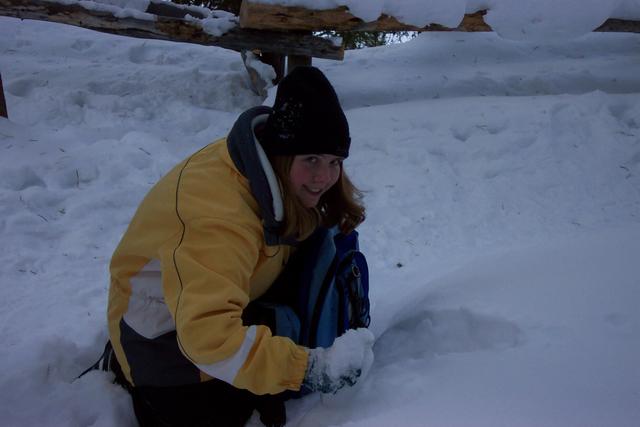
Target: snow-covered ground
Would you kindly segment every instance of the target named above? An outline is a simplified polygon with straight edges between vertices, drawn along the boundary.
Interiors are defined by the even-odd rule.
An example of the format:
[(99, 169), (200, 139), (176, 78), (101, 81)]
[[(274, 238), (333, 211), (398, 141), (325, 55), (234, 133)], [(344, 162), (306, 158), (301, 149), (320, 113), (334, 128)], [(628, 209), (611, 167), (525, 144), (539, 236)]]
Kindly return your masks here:
[[(589, 34), (577, 39), (543, 43), (506, 41), (495, 34), (430, 33), (401, 45), (347, 52), (344, 62), (316, 61), (334, 83), (349, 117), (354, 145), (345, 166), (365, 193), (369, 219), (361, 226), (362, 246), (370, 261), (376, 360), (367, 378), (356, 387), (331, 397), (312, 397), (288, 404), (291, 426), (640, 426), (640, 59), (640, 34)], [(221, 49), (110, 36), (67, 26), (0, 18), (0, 66), (11, 120), (0, 119), (0, 425), (9, 426), (135, 426), (128, 397), (105, 373), (93, 372), (76, 381), (76, 376), (97, 358), (106, 337), (105, 315), (109, 258), (142, 196), (167, 170), (185, 156), (226, 133), (240, 111), (263, 101), (252, 93), (239, 54)]]

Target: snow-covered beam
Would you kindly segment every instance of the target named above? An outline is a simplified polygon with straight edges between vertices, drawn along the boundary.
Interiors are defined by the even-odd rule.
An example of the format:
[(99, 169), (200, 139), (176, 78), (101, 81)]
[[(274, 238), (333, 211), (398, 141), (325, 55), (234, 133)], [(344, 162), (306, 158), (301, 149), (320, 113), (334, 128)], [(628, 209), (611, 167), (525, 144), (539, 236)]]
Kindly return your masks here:
[(448, 30), (471, 31), (492, 31), (491, 27), (486, 24), (483, 19), (485, 11), (466, 15), (463, 20), (457, 28), (449, 28), (436, 24), (423, 27), (413, 26), (400, 22), (392, 16), (382, 15), (374, 22), (366, 22), (350, 13), (348, 7), (342, 6), (333, 9), (313, 10), (301, 7), (285, 6), (274, 4), (266, 4), (243, 0), (240, 11), (240, 26), (244, 28), (269, 30), (301, 30), (314, 31), (325, 30), (348, 31), (443, 31)]
[(176, 5), (160, 2), (152, 2), (146, 12), (130, 13), (126, 11), (115, 16), (113, 12), (105, 9), (84, 7), (78, 3), (63, 3), (39, 0), (0, 0), (0, 15), (24, 19), (40, 20), (72, 25), (102, 32), (140, 38), (165, 40), (215, 46), (238, 51), (258, 50), (288, 55), (298, 55), (339, 60), (343, 59), (344, 51), (342, 47), (327, 39), (306, 34), (302, 34), (244, 29), (236, 26), (219, 35), (214, 35), (204, 29), (212, 22), (202, 22), (196, 10), (186, 10)]
[[(348, 7), (342, 6), (333, 9), (313, 10), (301, 7), (262, 3), (248, 0), (243, 0), (240, 11), (240, 27), (250, 29), (273, 30), (301, 30), (312, 31), (325, 30), (348, 31), (466, 31), (470, 32), (481, 31), (492, 31), (492, 29), (484, 20), (485, 11), (481, 11), (471, 14), (467, 14), (456, 28), (450, 28), (435, 24), (419, 27), (400, 22), (392, 16), (382, 15), (376, 20), (371, 22), (366, 22), (350, 13)], [(624, 32), (640, 32), (640, 22), (620, 19), (609, 19), (595, 31)]]

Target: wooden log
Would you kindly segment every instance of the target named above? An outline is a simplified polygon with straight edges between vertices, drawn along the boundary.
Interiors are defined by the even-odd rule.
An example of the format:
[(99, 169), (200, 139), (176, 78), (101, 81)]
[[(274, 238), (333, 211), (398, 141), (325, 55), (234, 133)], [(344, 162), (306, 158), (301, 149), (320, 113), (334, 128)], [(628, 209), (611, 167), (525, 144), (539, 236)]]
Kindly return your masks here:
[(0, 116), (3, 117), (8, 118), (8, 111), (4, 93), (1, 74), (0, 75)]
[[(256, 3), (249, 0), (244, 0), (240, 10), (240, 27), (245, 28), (268, 30), (296, 30), (319, 31), (324, 30), (347, 31), (463, 31), (471, 32), (492, 31), (491, 27), (483, 20), (487, 10), (465, 15), (461, 23), (455, 28), (450, 28), (435, 24), (419, 27), (400, 22), (394, 17), (383, 15), (373, 22), (365, 22), (351, 14), (346, 6), (342, 6), (337, 8), (324, 10), (311, 10), (300, 7), (291, 7), (276, 5)], [(640, 33), (640, 21), (609, 19), (595, 31), (630, 32)]]
[(87, 9), (76, 3), (68, 5), (40, 0), (0, 0), (0, 15), (24, 19), (40, 20), (77, 26), (102, 32), (146, 39), (156, 39), (222, 47), (240, 52), (254, 49), (288, 55), (304, 55), (322, 58), (339, 60), (343, 59), (344, 53), (342, 46), (337, 46), (330, 40), (311, 35), (303, 35), (272, 31), (261, 31), (236, 27), (218, 37), (208, 34), (196, 23), (178, 18), (157, 16), (155, 21), (132, 18), (118, 18), (107, 12)]
[(372, 22), (365, 22), (351, 14), (346, 6), (341, 6), (337, 8), (324, 10), (312, 10), (299, 7), (290, 7), (278, 5), (256, 3), (251, 1), (244, 0), (240, 10), (240, 27), (245, 28), (268, 30), (295, 30), (318, 31), (324, 30), (347, 31), (448, 31), (456, 30), (463, 31), (493, 31), (483, 20), (486, 11), (466, 15), (460, 25), (456, 28), (449, 28), (436, 24), (420, 27), (401, 23), (394, 17), (383, 15), (377, 20)]
[(294, 55), (290, 55), (287, 59), (287, 74), (291, 73), (293, 69), (299, 66), (308, 66), (312, 65), (312, 58), (309, 56)]
[[(470, 32), (488, 32), (493, 31), (491, 27), (485, 22), (484, 17), (488, 11), (483, 10), (470, 14), (465, 14), (462, 21), (457, 27), (449, 30), (455, 31)], [(429, 31), (436, 31), (437, 24), (435, 24), (430, 27)]]
[(276, 79), (273, 83), (274, 85), (278, 84), (285, 74), (286, 61), (286, 57), (285, 55), (269, 52), (263, 52), (261, 56), (261, 60), (265, 63), (272, 66), (276, 73)]

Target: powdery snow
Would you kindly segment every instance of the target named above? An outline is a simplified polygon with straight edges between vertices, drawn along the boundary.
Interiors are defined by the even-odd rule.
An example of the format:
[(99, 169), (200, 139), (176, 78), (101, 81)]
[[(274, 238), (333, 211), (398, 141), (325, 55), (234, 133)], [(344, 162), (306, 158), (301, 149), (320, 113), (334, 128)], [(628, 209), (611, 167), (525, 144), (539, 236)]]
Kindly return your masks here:
[[(569, 41), (513, 42), (494, 34), (429, 33), (401, 45), (347, 52), (344, 61), (315, 60), (335, 85), (349, 120), (354, 144), (345, 168), (365, 193), (369, 216), (360, 229), (362, 246), (370, 265), (375, 360), (365, 380), (333, 396), (312, 396), (288, 403), (289, 426), (576, 426), (595, 425), (636, 426), (640, 424), (640, 312), (640, 263), (640, 36), (636, 34), (589, 34)], [(0, 17), (0, 67), (11, 120), (0, 119), (0, 341), (0, 418), (5, 426), (134, 426), (135, 421), (128, 395), (100, 371), (76, 380), (77, 375), (98, 358), (105, 340), (109, 258), (140, 200), (159, 178), (184, 157), (227, 132), (240, 112), (263, 101), (252, 93), (240, 54), (216, 48), (112, 36), (66, 26)]]
[(200, 25), (204, 32), (215, 37), (219, 37), (228, 31), (238, 26), (239, 22), (238, 18), (231, 13), (224, 11), (213, 11), (205, 9), (204, 10), (208, 11), (208, 14), (205, 13), (206, 18), (197, 18), (187, 14), (187, 20), (194, 22)]
[(102, 0), (98, 1), (82, 0), (58, 0), (54, 2), (68, 5), (73, 4), (77, 4), (86, 9), (91, 10), (110, 13), (119, 18), (133, 18), (143, 20), (152, 21), (156, 19), (156, 16), (145, 12), (150, 2), (149, 0)]
[(330, 347), (325, 350), (324, 361), (329, 363), (325, 372), (332, 381), (337, 382), (345, 372), (360, 370), (365, 377), (374, 362), (374, 356), (370, 349), (375, 341), (375, 337), (369, 329), (363, 328), (357, 330), (349, 330), (342, 336)]

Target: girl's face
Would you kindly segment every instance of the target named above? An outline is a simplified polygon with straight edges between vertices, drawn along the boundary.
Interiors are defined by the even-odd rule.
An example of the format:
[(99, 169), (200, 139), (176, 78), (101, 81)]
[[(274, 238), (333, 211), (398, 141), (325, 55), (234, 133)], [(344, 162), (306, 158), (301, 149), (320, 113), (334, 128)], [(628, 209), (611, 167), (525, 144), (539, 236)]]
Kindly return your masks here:
[(293, 160), (289, 176), (291, 186), (295, 195), (305, 207), (310, 208), (317, 206), (321, 196), (335, 184), (340, 176), (343, 158), (338, 156), (327, 154), (309, 154), (307, 155), (296, 155)]

